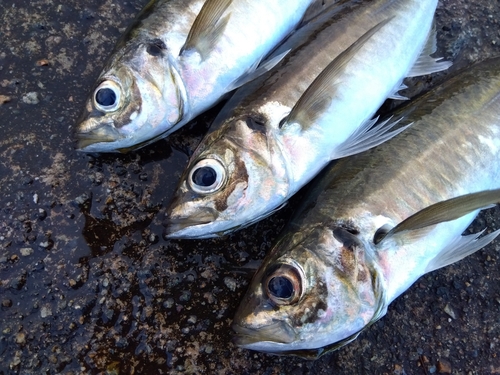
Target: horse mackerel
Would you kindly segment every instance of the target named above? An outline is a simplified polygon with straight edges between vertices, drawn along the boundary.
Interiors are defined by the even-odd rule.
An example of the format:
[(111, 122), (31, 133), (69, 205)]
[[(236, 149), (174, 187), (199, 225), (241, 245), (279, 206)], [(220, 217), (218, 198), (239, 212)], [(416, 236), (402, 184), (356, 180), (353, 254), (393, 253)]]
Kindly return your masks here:
[(499, 234), (499, 230), (481, 237), (481, 233), (461, 236), (481, 208), (500, 202), (500, 77), (500, 59), (496, 58), (478, 65), (456, 76), (395, 114), (414, 124), (397, 136), (380, 146), (332, 165), (316, 182), (294, 217), (255, 275), (234, 319), (235, 343), (249, 349), (314, 358), (351, 341), (365, 328), (385, 315), (388, 305), (424, 274), (459, 260), (488, 244)]
[(267, 61), (257, 68), (258, 64), (276, 45), (296, 28), (311, 4), (317, 13), (321, 8), (315, 3), (319, 0), (273, 0), (269, 1), (251, 0), (152, 0), (142, 11), (118, 44), (92, 90), (76, 128), (77, 149), (86, 152), (125, 152), (139, 148), (167, 136), (216, 103), (228, 92), (268, 70), (277, 61)]
[(280, 207), (332, 160), (363, 151), (388, 139), (397, 132), (389, 132), (392, 123), (371, 129), (373, 115), (388, 97), (401, 98), (397, 92), (405, 77), (434, 72), (448, 68), (452, 64), (429, 57), (435, 48), (435, 34), (432, 28), (433, 18), (437, 4), (437, 0), (377, 0), (368, 2), (348, 1), (340, 3), (333, 11), (291, 36), (278, 52), (292, 49), (274, 69), (237, 91), (214, 121), (213, 129), (202, 141), (194, 153), (182, 178), (168, 214), (168, 235), (173, 238), (203, 238), (220, 236), (253, 223), (267, 216)]

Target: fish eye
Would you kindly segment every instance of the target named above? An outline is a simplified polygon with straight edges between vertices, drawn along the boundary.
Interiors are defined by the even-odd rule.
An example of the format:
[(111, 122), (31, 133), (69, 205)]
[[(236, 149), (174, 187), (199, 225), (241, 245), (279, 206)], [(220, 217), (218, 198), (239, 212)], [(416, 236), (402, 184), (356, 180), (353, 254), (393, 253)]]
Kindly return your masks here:
[(226, 180), (226, 172), (224, 166), (217, 159), (204, 159), (196, 163), (194, 167), (190, 171), (188, 178), (188, 182), (190, 186), (195, 192), (209, 194), (207, 193), (212, 193), (220, 189)]
[(106, 112), (111, 112), (115, 111), (118, 107), (120, 100), (121, 90), (119, 85), (113, 81), (108, 80), (101, 83), (95, 91), (94, 98), (94, 103), (96, 108), (101, 111)]
[(277, 305), (287, 305), (292, 304), (298, 301), (302, 293), (302, 285), (300, 273), (293, 267), (286, 264), (282, 264), (271, 272), (266, 278), (264, 284), (264, 288), (268, 297)]

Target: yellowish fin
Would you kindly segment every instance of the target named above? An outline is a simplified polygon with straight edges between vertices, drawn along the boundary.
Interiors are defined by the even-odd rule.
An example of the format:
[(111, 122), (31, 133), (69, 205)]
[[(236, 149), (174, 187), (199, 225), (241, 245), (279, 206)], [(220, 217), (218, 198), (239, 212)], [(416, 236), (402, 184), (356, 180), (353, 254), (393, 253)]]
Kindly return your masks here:
[(223, 15), (231, 4), (233, 0), (207, 0), (204, 4), (200, 12), (196, 18), (189, 32), (186, 42), (182, 48), (180, 54), (187, 50), (195, 49), (201, 56), (204, 61), (206, 58), (213, 49), (215, 45), (222, 35), (230, 18), (230, 13), (223, 17)]
[(464, 195), (437, 203), (425, 208), (404, 220), (389, 231), (383, 237), (376, 239), (375, 243), (379, 243), (401, 232), (421, 229), (444, 222), (454, 220), (480, 209), (488, 208), (492, 205), (500, 203), (500, 189), (488, 190)]

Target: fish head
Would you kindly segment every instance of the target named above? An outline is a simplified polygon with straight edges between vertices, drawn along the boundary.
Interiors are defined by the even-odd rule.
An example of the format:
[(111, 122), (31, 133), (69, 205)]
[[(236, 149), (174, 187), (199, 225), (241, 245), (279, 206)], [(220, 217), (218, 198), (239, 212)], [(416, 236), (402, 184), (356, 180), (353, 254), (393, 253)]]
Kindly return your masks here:
[(318, 356), (328, 350), (333, 350), (353, 340), (361, 330), (385, 313), (381, 300), (380, 280), (365, 252), (365, 247), (362, 242), (356, 235), (342, 227), (328, 228), (322, 227), (285, 235), (271, 251), (253, 278), (248, 290), (235, 315), (232, 327), (235, 333), (234, 341), (238, 346), (254, 350), (279, 354), (293, 354), (310, 358)]
[(161, 136), (181, 120), (184, 114), (185, 94), (181, 80), (169, 54), (163, 51), (161, 41), (157, 41), (158, 46), (144, 43), (127, 47), (124, 53), (112, 59), (96, 83), (87, 100), (82, 114), (77, 124), (75, 134), (78, 150), (86, 152), (124, 152), (145, 146)]
[(263, 129), (257, 129), (253, 119), (245, 117), (227, 119), (223, 125), (204, 139), (191, 158), (187, 168), (182, 176), (174, 197), (167, 212), (166, 235), (171, 238), (207, 238), (220, 236), (253, 223), (270, 214), (275, 208), (283, 203), (288, 192), (288, 175), (278, 151)]

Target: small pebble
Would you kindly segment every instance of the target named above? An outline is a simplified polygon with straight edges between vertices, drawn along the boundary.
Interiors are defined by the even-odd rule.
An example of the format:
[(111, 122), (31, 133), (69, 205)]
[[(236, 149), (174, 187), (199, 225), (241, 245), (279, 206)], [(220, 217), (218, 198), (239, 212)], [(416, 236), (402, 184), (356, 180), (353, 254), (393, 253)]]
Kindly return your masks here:
[(440, 373), (450, 374), (452, 373), (451, 364), (447, 361), (443, 359), (440, 359), (437, 363), (437, 371)]
[(4, 95), (0, 95), (0, 105), (7, 103), (11, 101), (11, 97)]
[(22, 97), (22, 101), (27, 104), (35, 105), (39, 103), (38, 94), (37, 92), (30, 92), (28, 93)]
[(79, 205), (81, 205), (86, 202), (89, 198), (89, 196), (85, 193), (75, 198), (75, 202)]
[(169, 298), (163, 303), (163, 307), (167, 308), (171, 308), (175, 303), (174, 299), (173, 298)]
[(27, 256), (31, 255), (32, 253), (33, 255), (34, 250), (31, 248), (27, 247), (25, 248), (21, 248), (20, 251), (21, 255), (26, 257)]
[(48, 241), (44, 241), (40, 243), (39, 246), (43, 248), (48, 248), (50, 245)]
[(25, 333), (21, 332), (17, 334), (16, 333), (15, 339), (16, 343), (21, 345), (25, 344), (26, 340)]
[(224, 280), (225, 285), (232, 291), (234, 292), (236, 289), (237, 283), (235, 279), (230, 277), (225, 277)]
[(452, 319), (456, 319), (456, 315), (454, 311), (449, 305), (448, 303), (444, 308), (444, 312), (446, 312)]
[(49, 61), (46, 59), (41, 59), (36, 62), (36, 65), (41, 66), (47, 66), (49, 65)]
[(10, 364), (9, 367), (10, 365), (11, 370), (18, 366), (21, 362), (21, 358), (17, 356), (16, 356)]
[(45, 306), (41, 308), (40, 313), (42, 318), (45, 318), (52, 315), (52, 311), (50, 307), (49, 306)]
[(8, 299), (3, 299), (2, 302), (2, 306), (5, 307), (11, 307), (12, 305), (12, 300)]

